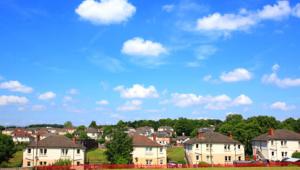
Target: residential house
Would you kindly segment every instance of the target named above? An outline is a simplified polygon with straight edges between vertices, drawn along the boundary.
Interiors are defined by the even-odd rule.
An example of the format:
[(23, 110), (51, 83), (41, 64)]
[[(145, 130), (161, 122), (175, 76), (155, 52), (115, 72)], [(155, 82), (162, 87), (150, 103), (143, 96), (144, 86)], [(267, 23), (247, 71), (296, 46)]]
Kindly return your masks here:
[(166, 148), (145, 136), (135, 134), (132, 136), (133, 140), (133, 154), (132, 152), (133, 159), (133, 163), (137, 165), (163, 165), (163, 166), (167, 164), (167, 157)]
[(15, 129), (13, 128), (7, 128), (3, 130), (2, 129), (2, 134), (10, 136), (12, 136), (13, 133)]
[(159, 144), (165, 146), (167, 146), (171, 144), (171, 138), (170, 134), (164, 131), (160, 131), (153, 133), (152, 138), (152, 140), (157, 142)]
[(136, 133), (144, 136), (152, 136), (152, 135), (154, 132), (154, 128), (147, 126), (143, 126), (145, 127), (140, 127), (136, 129)]
[(275, 129), (269, 129), (268, 133), (263, 134), (253, 139), (252, 142), (253, 154), (255, 158), (262, 160), (266, 159), (272, 161), (276, 161), (281, 160), (285, 158), (291, 158), (292, 154), (297, 151), (300, 151), (300, 134), (299, 134), (295, 132), (283, 129), (273, 130)]
[(222, 134), (209, 130), (203, 130), (199, 131), (197, 137), (191, 139), (185, 142), (184, 141), (184, 146), (186, 158), (189, 164), (198, 164), (201, 162), (205, 162), (211, 164), (232, 164), (236, 160), (244, 160), (244, 146), (239, 142), (233, 139), (232, 136), (226, 136)]
[(173, 141), (176, 146), (183, 146), (184, 143), (190, 139), (188, 136), (178, 136), (175, 138), (173, 138)]
[(15, 129), (13, 133), (11, 135), (14, 142), (15, 143), (28, 143), (32, 141), (33, 139), (33, 138), (26, 130), (22, 129)]
[(87, 128), (86, 131), (88, 137), (95, 140), (98, 140), (100, 136), (100, 134), (97, 129), (93, 128)]
[(157, 131), (160, 132), (165, 132), (169, 134), (171, 137), (173, 135), (174, 131), (174, 129), (172, 127), (168, 126), (163, 126), (159, 127)]
[(37, 140), (33, 141), (27, 146), (23, 152), (23, 167), (41, 166), (50, 165), (54, 164), (57, 161), (61, 159), (66, 159), (71, 160), (72, 165), (77, 165), (84, 164), (85, 156), (85, 149), (82, 145), (78, 144), (77, 144), (74, 139), (73, 141), (68, 138), (64, 136), (57, 135), (53, 135), (41, 140)]

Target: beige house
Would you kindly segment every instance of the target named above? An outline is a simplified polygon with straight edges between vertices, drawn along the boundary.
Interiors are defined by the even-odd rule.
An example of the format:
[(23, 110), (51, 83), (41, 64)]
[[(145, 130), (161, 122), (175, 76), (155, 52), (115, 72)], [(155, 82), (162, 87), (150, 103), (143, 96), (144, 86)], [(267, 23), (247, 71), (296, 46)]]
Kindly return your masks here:
[(85, 148), (79, 144), (76, 144), (75, 142), (64, 136), (54, 135), (48, 137), (37, 142), (33, 141), (27, 146), (23, 152), (23, 167), (43, 166), (50, 165), (54, 164), (57, 160), (62, 159), (66, 159), (71, 160), (73, 166), (74, 165), (79, 165), (84, 164), (85, 152)]
[(262, 160), (267, 159), (272, 161), (276, 161), (281, 160), (285, 158), (291, 158), (292, 154), (297, 151), (300, 151), (300, 134), (297, 133), (292, 131), (281, 129), (277, 130), (271, 129), (266, 133), (261, 135), (253, 139), (252, 142), (253, 154), (256, 159)]
[(232, 139), (232, 136), (230, 137), (221, 134), (213, 131), (200, 131), (196, 137), (189, 140), (184, 143), (185, 153), (188, 164), (198, 164), (201, 162), (205, 162), (211, 164), (232, 164), (236, 160), (245, 160), (244, 151), (244, 147), (241, 143), (237, 141)]
[(166, 165), (167, 163), (167, 157), (166, 148), (163, 146), (148, 138), (148, 137), (135, 134), (135, 135), (132, 136), (133, 140), (133, 154), (132, 152), (133, 159), (133, 163), (137, 165)]

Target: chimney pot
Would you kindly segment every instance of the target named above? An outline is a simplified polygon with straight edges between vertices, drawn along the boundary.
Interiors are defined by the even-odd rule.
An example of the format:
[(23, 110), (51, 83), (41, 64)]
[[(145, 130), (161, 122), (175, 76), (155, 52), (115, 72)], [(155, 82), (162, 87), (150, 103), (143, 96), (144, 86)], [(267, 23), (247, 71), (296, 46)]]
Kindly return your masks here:
[(229, 132), (228, 135), (229, 138), (232, 139), (233, 139), (233, 137), (232, 132)]
[(272, 128), (270, 128), (268, 132), (268, 135), (273, 136), (274, 136), (274, 129)]

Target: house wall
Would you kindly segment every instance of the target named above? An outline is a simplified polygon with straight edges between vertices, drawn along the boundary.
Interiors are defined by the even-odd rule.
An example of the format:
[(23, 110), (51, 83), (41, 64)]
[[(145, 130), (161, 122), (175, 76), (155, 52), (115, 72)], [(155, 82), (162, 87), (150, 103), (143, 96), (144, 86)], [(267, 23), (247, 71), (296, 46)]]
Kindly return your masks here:
[(31, 141), (29, 137), (14, 137), (12, 138), (14, 143), (22, 143), (20, 142), (29, 143)]
[[(152, 160), (150, 165), (166, 165), (167, 163), (167, 157), (166, 148), (164, 147), (148, 147), (148, 150), (147, 147), (135, 147), (134, 146), (132, 155), (133, 157), (133, 162), (134, 164), (143, 165), (147, 165), (147, 160)], [(149, 148), (152, 148), (150, 152), (149, 149)], [(162, 148), (162, 150), (159, 149)], [(149, 161), (148, 162), (149, 165)]]
[(97, 140), (99, 136), (98, 133), (87, 133), (87, 136), (92, 139)]
[(256, 141), (252, 142), (253, 151), (254, 150), (260, 150), (265, 158), (274, 161), (281, 160), (287, 157), (291, 158), (293, 153), (297, 151), (300, 151), (300, 141), (284, 140), (271, 140), (267, 141)]
[[(212, 147), (210, 147), (210, 143), (207, 148), (207, 144), (198, 144), (198, 148), (197, 149), (197, 144), (194, 144), (190, 145), (185, 145), (185, 149), (186, 155), (190, 158), (187, 158), (191, 161), (190, 163), (194, 164), (198, 164), (201, 162), (205, 162), (215, 164), (231, 164), (236, 160), (245, 160), (244, 147), (243, 145), (240, 145), (240, 149), (238, 149), (238, 145), (234, 146), (234, 144), (212, 144)], [(230, 145), (230, 149), (225, 150), (224, 146), (226, 145)], [(227, 161), (225, 161), (225, 157), (227, 157)], [(230, 156), (230, 161), (229, 159)]]
[(169, 145), (171, 140), (171, 138), (164, 138), (156, 137), (156, 142), (162, 145)]
[[(72, 165), (77, 165), (77, 161), (80, 164), (84, 164), (85, 150), (83, 149), (79, 149), (80, 151), (78, 155), (77, 150), (78, 149), (68, 148), (68, 153), (67, 155), (63, 155), (62, 153), (62, 149), (60, 148), (44, 148), (47, 149), (47, 153), (44, 155), (40, 153), (40, 149), (37, 150), (38, 152), (33, 148), (26, 148), (23, 152), (23, 167), (30, 167), (35, 166), (35, 165), (39, 166), (41, 165), (40, 162), (42, 162), (42, 165), (52, 165), (54, 163), (58, 160), (61, 159), (68, 159), (72, 161)], [(38, 159), (38, 161), (34, 160), (36, 153), (37, 153)], [(28, 153), (28, 149), (31, 149), (31, 153)], [(28, 162), (30, 162), (30, 165), (28, 166)]]

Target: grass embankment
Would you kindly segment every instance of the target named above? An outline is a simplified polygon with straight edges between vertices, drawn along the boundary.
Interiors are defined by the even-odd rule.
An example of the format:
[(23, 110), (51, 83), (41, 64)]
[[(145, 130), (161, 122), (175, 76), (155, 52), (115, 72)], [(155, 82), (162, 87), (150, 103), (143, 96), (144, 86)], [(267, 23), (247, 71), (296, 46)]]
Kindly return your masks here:
[(172, 162), (184, 164), (186, 163), (184, 157), (185, 157), (184, 154), (184, 148), (182, 147), (171, 147), (167, 149), (167, 155), (169, 163), (170, 161)]
[(0, 166), (1, 167), (13, 168), (14, 167), (20, 167), (22, 166), (23, 152), (24, 151), (17, 151), (13, 156), (13, 157), (6, 162), (1, 163)]
[(91, 164), (95, 164), (110, 163), (107, 160), (106, 156), (104, 152), (105, 152), (105, 149), (93, 149), (88, 151), (87, 152), (87, 161)]

